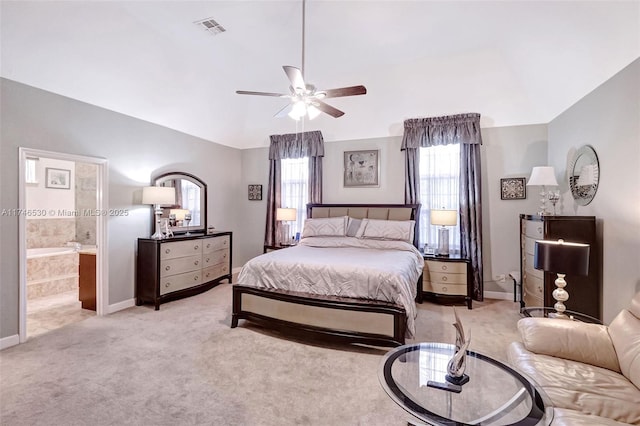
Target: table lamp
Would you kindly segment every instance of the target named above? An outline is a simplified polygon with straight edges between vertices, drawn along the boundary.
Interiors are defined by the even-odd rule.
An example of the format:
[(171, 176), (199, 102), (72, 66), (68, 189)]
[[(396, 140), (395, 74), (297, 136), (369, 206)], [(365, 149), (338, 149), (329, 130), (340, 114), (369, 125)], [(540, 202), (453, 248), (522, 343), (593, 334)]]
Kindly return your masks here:
[(277, 208), (276, 213), (276, 220), (281, 222), (281, 228), (280, 245), (291, 245), (291, 239), (290, 226), (289, 222), (296, 220), (297, 216), (297, 210), (294, 208)]
[[(558, 186), (557, 180), (556, 180), (554, 168), (550, 166), (533, 167), (529, 180), (526, 185), (529, 186), (542, 186), (542, 189), (540, 193), (540, 208), (539, 215), (549, 215), (546, 209), (546, 200), (547, 196), (546, 191), (546, 186)], [(555, 204), (559, 197), (559, 193), (556, 199), (555, 191), (550, 191), (552, 202), (554, 199), (554, 215), (555, 213)]]
[(152, 186), (150, 187), (144, 187), (142, 194), (142, 204), (148, 204), (155, 205), (154, 213), (156, 217), (155, 222), (155, 233), (149, 238), (157, 239), (161, 239), (165, 236), (162, 233), (160, 223), (160, 217), (163, 213), (160, 206), (168, 204), (170, 205), (175, 203), (175, 188), (169, 187)]
[(590, 245), (586, 244), (569, 242), (560, 239), (557, 241), (541, 240), (535, 241), (534, 256), (534, 268), (540, 270), (547, 272), (557, 273), (557, 278), (555, 281), (556, 288), (553, 292), (552, 295), (556, 302), (554, 306), (557, 314), (549, 315), (558, 318), (569, 318), (564, 313), (566, 308), (563, 302), (569, 299), (569, 295), (565, 288), (567, 284), (564, 278), (567, 274), (580, 275), (584, 276), (588, 275), (589, 267), (589, 263)]
[(430, 221), (432, 225), (441, 226), (438, 230), (438, 245), (436, 253), (437, 256), (449, 256), (449, 231), (446, 226), (457, 226), (458, 213), (457, 210), (448, 210), (442, 209), (440, 210), (431, 210), (430, 217)]

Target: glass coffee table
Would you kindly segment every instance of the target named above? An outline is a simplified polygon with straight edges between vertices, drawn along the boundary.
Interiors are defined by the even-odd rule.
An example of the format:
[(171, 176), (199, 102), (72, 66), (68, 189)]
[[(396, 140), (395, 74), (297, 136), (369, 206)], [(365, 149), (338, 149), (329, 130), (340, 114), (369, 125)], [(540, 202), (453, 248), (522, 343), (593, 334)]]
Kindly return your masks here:
[[(552, 317), (556, 312), (555, 308), (551, 307), (525, 307), (521, 309), (521, 314), (526, 317)], [(570, 310), (567, 310), (563, 313), (566, 315), (566, 319), (583, 322), (598, 324), (603, 324), (601, 320), (591, 316)], [(556, 319), (562, 319), (561, 317)]]
[(466, 373), (470, 378), (459, 393), (428, 386), (428, 381), (444, 383), (448, 362), (456, 349), (453, 345), (441, 343), (419, 343), (401, 346), (392, 350), (383, 358), (379, 372), (379, 380), (386, 393), (399, 405), (417, 419), (431, 425), (549, 425), (553, 417), (553, 409), (549, 399), (532, 381), (506, 365), (487, 356), (467, 350)]

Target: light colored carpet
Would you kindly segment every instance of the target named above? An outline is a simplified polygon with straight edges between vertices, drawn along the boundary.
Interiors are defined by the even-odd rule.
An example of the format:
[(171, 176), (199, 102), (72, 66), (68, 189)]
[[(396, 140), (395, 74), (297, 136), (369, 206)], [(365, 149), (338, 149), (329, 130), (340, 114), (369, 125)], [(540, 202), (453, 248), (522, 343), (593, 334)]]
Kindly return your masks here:
[[(329, 347), (320, 343), (282, 338), (242, 321), (237, 329), (230, 329), (231, 285), (223, 284), (203, 294), (162, 305), (158, 312), (148, 306), (131, 308), (105, 317), (93, 317), (34, 338), (23, 344), (0, 352), (0, 424), (5, 425), (367, 425), (405, 425), (410, 417), (386, 395), (378, 381), (378, 371), (385, 349), (338, 346)], [(488, 300), (474, 305), (474, 309), (457, 308), (465, 328), (471, 330), (472, 349), (505, 361), (507, 344), (517, 338), (518, 305), (512, 302)], [(418, 306), (417, 341), (454, 341), (453, 308), (426, 302)]]

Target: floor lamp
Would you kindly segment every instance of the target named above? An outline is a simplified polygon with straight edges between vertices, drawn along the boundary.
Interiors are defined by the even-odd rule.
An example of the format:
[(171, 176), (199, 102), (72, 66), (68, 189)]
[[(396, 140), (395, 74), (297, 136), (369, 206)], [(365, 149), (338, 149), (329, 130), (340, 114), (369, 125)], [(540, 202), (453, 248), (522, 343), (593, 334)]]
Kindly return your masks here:
[(567, 284), (564, 278), (566, 274), (575, 275), (587, 276), (589, 269), (589, 260), (590, 246), (587, 244), (567, 242), (561, 239), (554, 241), (543, 240), (535, 241), (534, 256), (534, 268), (558, 274), (555, 282), (556, 288), (552, 294), (556, 302), (554, 306), (556, 313), (549, 315), (558, 318), (569, 318), (564, 313), (566, 309), (564, 302), (569, 299), (569, 295), (565, 288)]
[(430, 221), (432, 225), (441, 226), (438, 229), (438, 247), (436, 253), (437, 256), (449, 256), (449, 231), (446, 226), (457, 226), (458, 213), (457, 210), (443, 210), (431, 210), (430, 217)]
[(290, 226), (289, 222), (296, 220), (297, 216), (297, 210), (294, 208), (277, 208), (276, 213), (276, 220), (281, 222), (280, 246), (291, 245), (292, 240), (292, 236), (290, 232)]
[(160, 224), (160, 218), (163, 212), (160, 206), (163, 205), (173, 205), (175, 202), (175, 188), (169, 187), (152, 186), (150, 187), (144, 187), (142, 194), (142, 204), (150, 204), (155, 206), (154, 210), (155, 218), (155, 233), (149, 238), (160, 239), (164, 238)]

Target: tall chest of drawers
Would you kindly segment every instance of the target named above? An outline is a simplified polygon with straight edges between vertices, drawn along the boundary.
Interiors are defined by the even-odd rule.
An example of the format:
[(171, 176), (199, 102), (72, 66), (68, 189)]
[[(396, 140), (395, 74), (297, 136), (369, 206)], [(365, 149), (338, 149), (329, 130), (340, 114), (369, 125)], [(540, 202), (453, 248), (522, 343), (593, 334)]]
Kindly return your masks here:
[(424, 258), (423, 281), (423, 290), (425, 298), (443, 303), (453, 303), (462, 302), (466, 303), (468, 308), (471, 309), (472, 303), (470, 284), (470, 264), (468, 260), (456, 256), (446, 257), (429, 256), (425, 254)]
[(569, 242), (585, 243), (590, 245), (589, 272), (587, 276), (566, 275), (569, 298), (565, 303), (567, 309), (602, 319), (602, 288), (600, 276), (600, 251), (596, 236), (596, 220), (594, 216), (541, 216), (520, 214), (520, 260), (522, 283), (522, 294), (521, 307), (552, 307), (555, 302), (552, 295), (555, 285), (556, 274), (534, 269), (534, 249), (536, 240), (555, 240), (562, 239)]
[(219, 232), (214, 234), (204, 235), (181, 236), (160, 240), (145, 238), (138, 239), (138, 249), (136, 279), (136, 304), (152, 303), (158, 311), (160, 304), (172, 300), (197, 294), (212, 288), (223, 280), (228, 279), (231, 283), (231, 262), (232, 232)]

